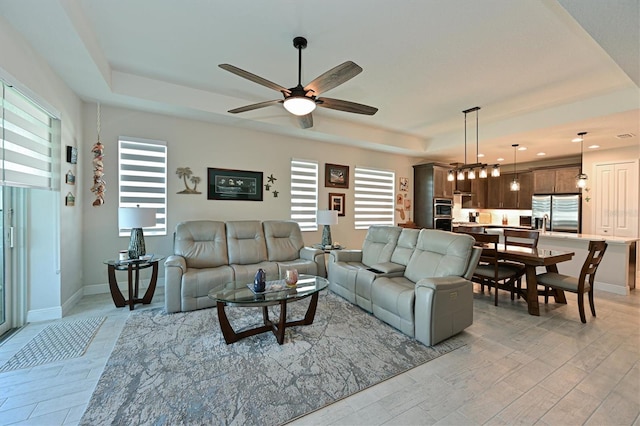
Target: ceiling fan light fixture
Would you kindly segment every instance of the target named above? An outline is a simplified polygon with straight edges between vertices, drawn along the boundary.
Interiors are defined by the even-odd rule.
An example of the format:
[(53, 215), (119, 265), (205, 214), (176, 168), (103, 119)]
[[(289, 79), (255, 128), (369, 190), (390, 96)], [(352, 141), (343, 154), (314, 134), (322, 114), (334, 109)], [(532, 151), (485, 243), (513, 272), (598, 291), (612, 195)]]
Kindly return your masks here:
[(285, 109), (291, 113), (297, 116), (303, 116), (308, 114), (312, 112), (316, 107), (316, 103), (311, 99), (305, 96), (291, 96), (285, 99), (283, 104)]

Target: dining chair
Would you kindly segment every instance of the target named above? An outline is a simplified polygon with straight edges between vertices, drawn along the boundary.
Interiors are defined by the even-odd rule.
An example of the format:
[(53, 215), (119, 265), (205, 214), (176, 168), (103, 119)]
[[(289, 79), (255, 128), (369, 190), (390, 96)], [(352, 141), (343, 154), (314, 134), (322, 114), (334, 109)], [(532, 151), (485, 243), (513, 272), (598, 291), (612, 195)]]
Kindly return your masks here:
[[(604, 241), (589, 241), (589, 253), (581, 269), (579, 278), (553, 272), (548, 272), (536, 275), (538, 283), (551, 288), (572, 292), (577, 294), (579, 312), (582, 323), (586, 323), (586, 319), (584, 311), (584, 293), (588, 293), (589, 302), (592, 315), (596, 317), (593, 295), (593, 290), (595, 274), (606, 250), (608, 244)], [(545, 297), (545, 304), (549, 300)]]
[(463, 233), (485, 233), (485, 229), (483, 226), (461, 225), (454, 228), (454, 232)]
[[(540, 233), (536, 230), (512, 229), (504, 229), (504, 240), (505, 246), (514, 246), (530, 248), (537, 248)], [(526, 271), (525, 265), (520, 263), (509, 261), (505, 261), (509, 264), (519, 268), (519, 275), (516, 280), (516, 285), (512, 287), (511, 296), (511, 300), (514, 300), (514, 296), (517, 292), (519, 299), (520, 297), (522, 278)], [(545, 292), (549, 290), (545, 288)]]
[(498, 250), (498, 244), (500, 238), (498, 234), (469, 233), (476, 241), (476, 246), (482, 247), (482, 252), (480, 259), (473, 276), (473, 280), (481, 284), (482, 291), (484, 291), (484, 285), (494, 288), (494, 305), (498, 307), (498, 289), (503, 289), (511, 291), (512, 286), (517, 278), (519, 271), (519, 267), (499, 261)]

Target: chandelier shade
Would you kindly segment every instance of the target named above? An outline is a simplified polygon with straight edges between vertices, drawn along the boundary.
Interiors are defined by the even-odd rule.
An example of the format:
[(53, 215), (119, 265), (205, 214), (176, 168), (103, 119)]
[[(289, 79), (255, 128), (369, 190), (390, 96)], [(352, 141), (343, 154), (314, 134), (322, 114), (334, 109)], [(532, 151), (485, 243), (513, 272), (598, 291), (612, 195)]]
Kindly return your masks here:
[(579, 132), (578, 135), (580, 141), (581, 147), (581, 152), (580, 173), (576, 177), (576, 187), (582, 189), (586, 188), (588, 179), (588, 175), (583, 172), (583, 147), (584, 137), (588, 132)]

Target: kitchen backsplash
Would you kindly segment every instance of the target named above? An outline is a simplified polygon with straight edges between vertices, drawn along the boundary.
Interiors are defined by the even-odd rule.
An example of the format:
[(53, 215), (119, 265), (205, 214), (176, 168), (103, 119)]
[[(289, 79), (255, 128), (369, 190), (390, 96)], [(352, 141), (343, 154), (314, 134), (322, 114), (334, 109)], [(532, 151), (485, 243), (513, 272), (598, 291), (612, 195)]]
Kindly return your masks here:
[(492, 209), (470, 209), (462, 208), (462, 201), (460, 195), (454, 195), (453, 222), (469, 222), (469, 213), (480, 213), (475, 220), (484, 223), (488, 223), (496, 225), (502, 225), (502, 217), (506, 215), (508, 225), (514, 226), (518, 226), (520, 222), (520, 216), (532, 216), (532, 210)]

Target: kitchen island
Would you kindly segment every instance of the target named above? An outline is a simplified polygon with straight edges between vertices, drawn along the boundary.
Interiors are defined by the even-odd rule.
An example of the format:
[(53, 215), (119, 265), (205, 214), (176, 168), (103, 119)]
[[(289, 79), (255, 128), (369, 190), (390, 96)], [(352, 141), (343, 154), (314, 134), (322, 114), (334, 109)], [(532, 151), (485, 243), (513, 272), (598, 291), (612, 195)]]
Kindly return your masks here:
[(608, 246), (604, 256), (595, 276), (595, 289), (622, 295), (627, 295), (631, 289), (635, 289), (638, 278), (637, 251), (638, 238), (615, 237), (557, 232), (542, 232), (539, 238), (538, 247), (547, 249), (568, 250), (575, 252), (575, 256), (569, 261), (558, 265), (559, 273), (579, 277), (581, 269), (588, 253), (589, 240), (605, 240)]

